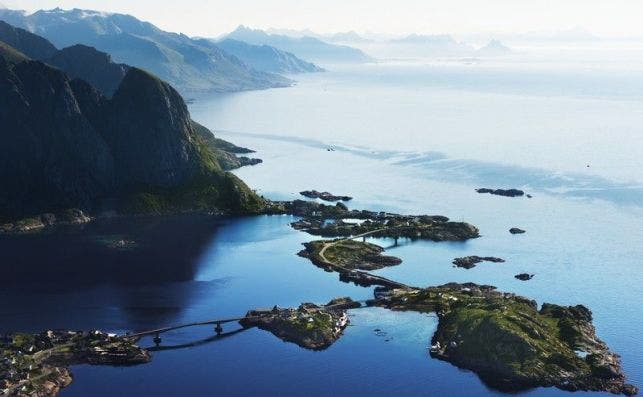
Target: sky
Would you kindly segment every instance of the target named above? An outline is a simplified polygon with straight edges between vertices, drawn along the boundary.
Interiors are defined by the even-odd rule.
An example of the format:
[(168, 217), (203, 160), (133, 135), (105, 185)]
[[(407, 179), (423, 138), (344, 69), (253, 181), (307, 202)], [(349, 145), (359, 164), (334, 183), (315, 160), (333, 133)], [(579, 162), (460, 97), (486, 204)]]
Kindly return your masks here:
[(531, 31), (554, 31), (581, 27), (596, 35), (620, 37), (643, 36), (643, 25), (640, 21), (643, 14), (643, 0), (637, 0), (276, 0), (219, 0), (215, 1), (199, 0), (164, 1), (154, 0), (0, 0), (6, 7), (31, 11), (43, 8), (81, 8), (130, 14), (153, 23), (165, 30), (179, 32), (194, 36), (206, 36), (213, 37), (232, 30), (240, 24), (256, 28), (274, 28), (309, 29), (321, 33), (349, 31), (399, 34), (418, 33), (440, 33), (463, 34), (491, 32), (521, 33)]

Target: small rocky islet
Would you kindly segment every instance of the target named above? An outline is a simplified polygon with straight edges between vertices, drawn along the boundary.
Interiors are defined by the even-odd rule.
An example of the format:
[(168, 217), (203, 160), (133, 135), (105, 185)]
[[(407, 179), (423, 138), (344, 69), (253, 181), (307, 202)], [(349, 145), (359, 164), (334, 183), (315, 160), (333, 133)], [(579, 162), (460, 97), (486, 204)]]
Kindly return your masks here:
[(300, 194), (305, 197), (313, 199), (320, 199), (324, 201), (334, 202), (341, 201), (349, 201), (353, 198), (349, 196), (341, 196), (335, 195), (326, 191), (322, 192), (315, 190), (308, 190), (306, 191), (301, 191)]
[(477, 264), (485, 261), (489, 262), (498, 263), (503, 263), (506, 261), (501, 258), (486, 256), (488, 257), (472, 256), (467, 256), (465, 257), (455, 258), (452, 262), (454, 266), (460, 268), (469, 269), (474, 268)]
[(523, 281), (527, 281), (532, 279), (535, 275), (533, 274), (523, 273), (521, 273), (514, 276), (517, 279)]
[[(509, 189), (498, 189), (484, 188), (476, 189), (476, 192), (482, 194), (488, 194), (507, 197), (520, 197), (525, 196), (525, 192), (521, 190), (513, 188)], [(526, 195), (530, 198), (532, 196)]]

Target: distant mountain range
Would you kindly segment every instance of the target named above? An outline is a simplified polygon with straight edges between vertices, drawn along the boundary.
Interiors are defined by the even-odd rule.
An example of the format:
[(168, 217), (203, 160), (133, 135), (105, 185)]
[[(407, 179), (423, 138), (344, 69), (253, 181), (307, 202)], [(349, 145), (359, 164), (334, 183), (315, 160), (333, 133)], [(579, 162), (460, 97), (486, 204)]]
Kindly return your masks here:
[(129, 15), (105, 13), (81, 9), (63, 10), (58, 8), (53, 10), (43, 10), (30, 14), (23, 11), (7, 10), (0, 10), (0, 19), (44, 37), (58, 47), (65, 47), (75, 44), (81, 44), (94, 47), (99, 50), (110, 54), (116, 62), (124, 63), (144, 69), (159, 76), (184, 92), (201, 91), (213, 91), (224, 92), (290, 86), (292, 81), (282, 76), (253, 68), (220, 48), (209, 39), (194, 39), (182, 34), (166, 32), (149, 23), (141, 21)]
[(412, 34), (405, 37), (389, 40), (389, 43), (398, 46), (398, 51), (407, 55), (445, 57), (478, 56), (485, 57), (505, 55), (512, 53), (511, 49), (495, 39), (490, 41), (485, 45), (477, 49), (473, 46), (467, 43), (455, 40), (451, 35), (424, 35)]
[(330, 44), (317, 38), (308, 36), (298, 37), (294, 37), (277, 34), (270, 34), (258, 29), (251, 29), (244, 26), (239, 26), (238, 28), (224, 37), (226, 39), (232, 39), (256, 45), (268, 45), (291, 53), (300, 58), (319, 63), (334, 63), (347, 62), (360, 63), (372, 61), (373, 59), (360, 50), (352, 47), (342, 45)]
[(421, 51), (423, 55), (455, 56), (471, 55), (475, 50), (473, 46), (465, 43), (456, 41), (451, 35), (424, 35), (412, 34), (405, 37), (391, 40), (389, 43), (403, 45), (411, 45), (415, 47), (417, 51)]
[[(199, 210), (208, 211), (253, 212), (261, 208), (263, 202), (240, 180), (223, 169), (236, 165), (229, 162), (235, 153), (248, 151), (213, 137), (207, 129), (192, 121), (183, 98), (169, 84), (138, 68), (113, 63), (108, 55), (86, 46), (76, 45), (59, 51), (48, 41), (27, 31), (0, 22), (0, 143), (3, 153), (0, 159), (0, 221), (4, 222), (48, 212), (57, 212), (72, 208), (95, 212), (106, 209), (137, 213), (156, 213)], [(97, 89), (89, 82), (96, 82), (102, 89)], [(112, 93), (110, 98), (102, 93)]]
[(476, 51), (477, 55), (482, 56), (499, 56), (511, 54), (513, 51), (498, 40), (493, 39), (484, 46), (480, 48)]
[(289, 52), (283, 51), (271, 46), (265, 45), (255, 45), (232, 39), (225, 39), (216, 43), (218, 47), (235, 56), (245, 63), (258, 70), (275, 73), (285, 73), (289, 74), (302, 73), (321, 72), (325, 70), (312, 63), (304, 61)]

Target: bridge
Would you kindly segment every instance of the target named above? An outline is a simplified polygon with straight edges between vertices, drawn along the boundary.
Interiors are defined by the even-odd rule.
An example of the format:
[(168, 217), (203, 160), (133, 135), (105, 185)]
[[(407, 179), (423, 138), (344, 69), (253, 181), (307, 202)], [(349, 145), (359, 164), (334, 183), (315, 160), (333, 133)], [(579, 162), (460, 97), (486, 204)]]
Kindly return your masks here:
[[(351, 281), (359, 285), (367, 286), (376, 285), (392, 288), (413, 288), (405, 284), (380, 276), (375, 275), (364, 271), (350, 269), (330, 261), (326, 258), (325, 253), (327, 249), (343, 241), (352, 240), (362, 238), (364, 242), (366, 237), (380, 232), (386, 230), (386, 228), (381, 228), (346, 238), (333, 241), (326, 242), (318, 254), (321, 259), (322, 265), (335, 270), (340, 274), (340, 280), (345, 281)], [(397, 238), (395, 238), (396, 243), (397, 245)]]
[[(218, 319), (194, 322), (171, 326), (144, 331), (133, 333), (128, 333), (123, 337), (128, 338), (136, 339), (147, 336), (154, 336), (153, 340), (157, 347), (158, 348), (162, 340), (160, 335), (164, 333), (180, 329), (199, 326), (211, 325), (215, 325), (214, 331), (216, 332), (217, 337), (223, 336), (223, 324), (235, 322), (239, 322), (242, 320), (252, 320), (262, 318), (262, 315), (257, 315), (255, 316), (249, 316), (230, 318)], [(343, 310), (347, 309), (346, 303), (341, 303), (333, 305), (320, 306), (317, 310), (333, 311), (336, 310)], [(355, 303), (359, 303), (361, 308), (368, 300), (363, 300), (361, 301), (351, 301)], [(184, 345), (179, 345), (180, 348), (191, 344), (186, 344)], [(233, 334), (239, 331), (229, 332), (229, 334)], [(204, 341), (209, 341), (212, 339), (209, 338)]]
[(158, 345), (161, 343), (161, 339), (160, 335), (167, 332), (184, 328), (209, 325), (215, 325), (214, 329), (217, 335), (221, 335), (223, 332), (223, 324), (234, 322), (238, 322), (244, 319), (254, 319), (259, 317), (246, 317), (228, 318), (211, 320), (189, 323), (166, 327), (145, 331), (134, 333), (129, 333), (124, 336), (128, 338), (139, 338), (154, 335), (153, 341)]

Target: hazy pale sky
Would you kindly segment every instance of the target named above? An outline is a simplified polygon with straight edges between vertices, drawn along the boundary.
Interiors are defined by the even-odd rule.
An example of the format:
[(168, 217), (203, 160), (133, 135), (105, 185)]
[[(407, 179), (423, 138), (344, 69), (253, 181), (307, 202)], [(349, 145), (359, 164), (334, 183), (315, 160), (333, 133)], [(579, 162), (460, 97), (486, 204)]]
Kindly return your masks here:
[(189, 0), (172, 1), (150, 0), (0, 0), (6, 7), (24, 9), (32, 11), (43, 8), (80, 8), (127, 13), (151, 22), (166, 30), (201, 36), (215, 36), (233, 29), (240, 24), (258, 28), (280, 28), (303, 29), (308, 28), (321, 33), (353, 30), (400, 34), (413, 33), (452, 33), (459, 34), (485, 32), (515, 32), (559, 30), (580, 26), (595, 34), (606, 36), (643, 36), (643, 1), (639, 0), (283, 0), (227, 0), (223, 1)]

